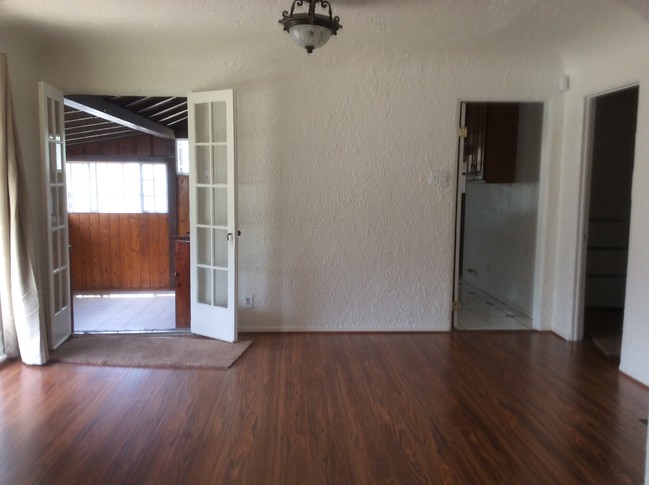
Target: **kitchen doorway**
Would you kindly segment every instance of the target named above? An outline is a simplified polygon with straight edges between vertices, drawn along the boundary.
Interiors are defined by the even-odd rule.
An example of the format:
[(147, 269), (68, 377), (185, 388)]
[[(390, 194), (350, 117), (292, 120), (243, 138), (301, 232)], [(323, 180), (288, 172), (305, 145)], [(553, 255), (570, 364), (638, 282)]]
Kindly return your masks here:
[(486, 102), (462, 102), (458, 154), (458, 186), (453, 327), (458, 330), (532, 330), (535, 260), (544, 103)]

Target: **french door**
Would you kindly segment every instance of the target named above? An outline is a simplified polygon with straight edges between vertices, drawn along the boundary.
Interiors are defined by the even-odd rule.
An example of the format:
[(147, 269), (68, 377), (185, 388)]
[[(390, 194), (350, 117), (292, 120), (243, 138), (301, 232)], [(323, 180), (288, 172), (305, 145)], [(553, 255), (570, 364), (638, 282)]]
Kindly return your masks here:
[(44, 166), (47, 206), (47, 233), (49, 252), (48, 272), (50, 281), (48, 331), (50, 348), (54, 350), (70, 337), (72, 330), (72, 324), (68, 230), (67, 199), (65, 175), (65, 145), (63, 92), (40, 81), (39, 86), (39, 96), (41, 149)]
[(237, 341), (237, 240), (239, 235), (236, 218), (237, 214), (235, 122), (235, 98), (232, 90), (188, 94), (190, 162), (189, 186), (190, 190), (190, 220), (191, 332), (229, 342)]
[[(190, 158), (190, 208), (191, 326), (193, 333), (231, 342), (237, 340), (237, 240), (239, 235), (236, 218), (237, 210), (235, 114), (235, 98), (232, 90), (188, 94)], [(47, 191), (50, 293), (48, 326), (50, 339), (50, 348), (55, 349), (71, 336), (72, 328), (67, 202), (65, 170), (64, 100), (62, 91), (40, 82), (39, 89), (42, 152)]]

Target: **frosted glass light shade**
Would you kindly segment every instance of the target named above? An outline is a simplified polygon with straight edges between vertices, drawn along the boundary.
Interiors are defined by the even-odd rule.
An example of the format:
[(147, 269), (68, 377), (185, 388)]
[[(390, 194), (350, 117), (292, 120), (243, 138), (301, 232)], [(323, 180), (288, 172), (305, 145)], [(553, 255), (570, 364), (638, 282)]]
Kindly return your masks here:
[(333, 32), (329, 28), (318, 25), (304, 24), (299, 24), (291, 27), (288, 30), (295, 43), (302, 47), (306, 48), (308, 52), (312, 52), (316, 48), (320, 47), (327, 43)]
[[(333, 16), (330, 3), (326, 0), (293, 0), (290, 11), (286, 10), (282, 12), (282, 18), (278, 21), (284, 26), (283, 30), (289, 33), (296, 44), (306, 49), (307, 53), (312, 53), (314, 49), (321, 47), (326, 43), (332, 35), (336, 35), (338, 30), (342, 27), (339, 16)], [(308, 1), (308, 8), (306, 12), (295, 12), (295, 7), (301, 7)], [(318, 6), (326, 13), (324, 14), (318, 14), (314, 12)]]

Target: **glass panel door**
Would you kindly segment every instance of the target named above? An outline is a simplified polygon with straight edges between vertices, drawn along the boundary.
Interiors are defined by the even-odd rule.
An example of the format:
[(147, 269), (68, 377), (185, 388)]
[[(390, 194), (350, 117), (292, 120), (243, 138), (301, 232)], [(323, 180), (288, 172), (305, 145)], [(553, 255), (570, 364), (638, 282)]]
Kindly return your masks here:
[(234, 108), (234, 92), (228, 91), (193, 93), (188, 96), (189, 117), (190, 173), (190, 226), (191, 292), (191, 328), (194, 333), (232, 342), (237, 339), (236, 324), (237, 306), (236, 283), (236, 250), (238, 233), (236, 223), (236, 182)]
[(47, 320), (49, 331), (49, 347), (55, 349), (71, 336), (72, 326), (68, 231), (67, 200), (65, 173), (65, 145), (63, 92), (41, 82), (39, 88), (42, 155), (47, 188), (49, 265), (50, 284), (49, 291), (49, 314)]

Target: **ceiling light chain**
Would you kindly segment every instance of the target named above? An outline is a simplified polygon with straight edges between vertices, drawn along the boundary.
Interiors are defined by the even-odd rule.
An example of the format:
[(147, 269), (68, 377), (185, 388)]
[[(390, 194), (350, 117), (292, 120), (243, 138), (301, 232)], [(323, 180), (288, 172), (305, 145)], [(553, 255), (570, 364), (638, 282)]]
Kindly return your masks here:
[[(326, 43), (332, 35), (337, 35), (337, 31), (343, 26), (339, 24), (340, 18), (337, 16), (333, 16), (330, 2), (326, 0), (293, 0), (290, 11), (282, 11), (283, 18), (278, 21), (285, 26), (283, 30), (288, 32), (297, 44), (305, 48), (308, 53), (312, 53), (314, 49), (320, 47)], [(302, 7), (305, 1), (309, 1), (308, 12), (295, 13), (295, 6)], [(318, 3), (323, 10), (328, 11), (328, 15), (316, 14), (315, 11)]]

